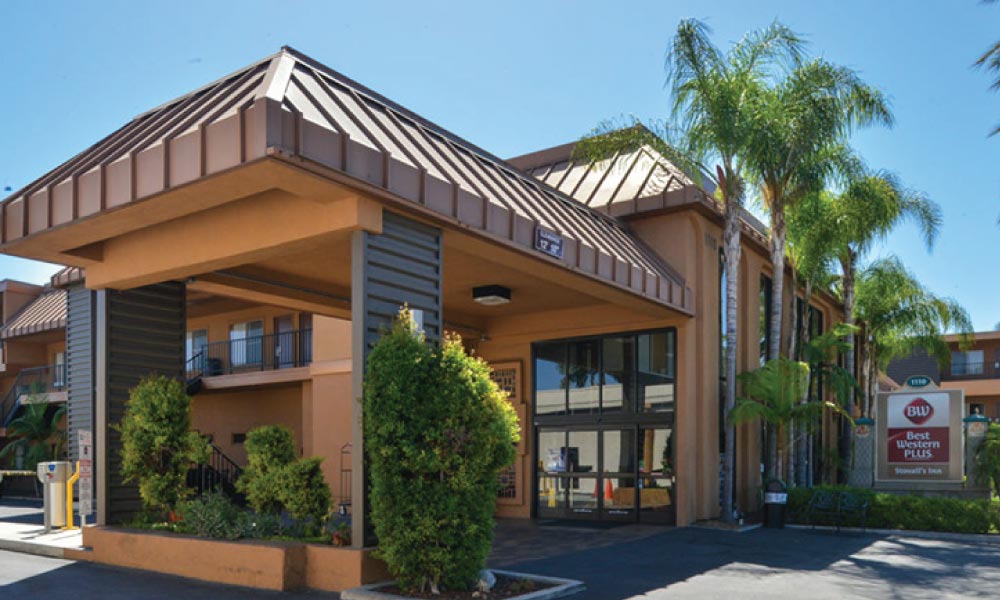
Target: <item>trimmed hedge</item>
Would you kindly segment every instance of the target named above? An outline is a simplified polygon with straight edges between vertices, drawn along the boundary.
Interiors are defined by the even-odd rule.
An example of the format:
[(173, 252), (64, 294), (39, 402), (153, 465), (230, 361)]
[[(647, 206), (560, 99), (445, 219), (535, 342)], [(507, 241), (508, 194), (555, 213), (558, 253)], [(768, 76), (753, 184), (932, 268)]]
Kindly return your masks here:
[[(932, 531), (965, 533), (994, 533), (1000, 531), (1000, 502), (993, 500), (972, 500), (943, 497), (893, 494), (843, 486), (819, 486), (814, 488), (793, 488), (789, 490), (788, 503), (788, 518), (791, 523), (826, 525), (836, 525), (832, 516), (817, 515), (813, 524), (808, 518), (808, 507), (815, 491), (823, 490), (834, 492), (847, 491), (868, 499), (869, 505), (866, 523), (867, 528)], [(849, 517), (841, 524), (848, 526), (861, 526), (860, 518)]]

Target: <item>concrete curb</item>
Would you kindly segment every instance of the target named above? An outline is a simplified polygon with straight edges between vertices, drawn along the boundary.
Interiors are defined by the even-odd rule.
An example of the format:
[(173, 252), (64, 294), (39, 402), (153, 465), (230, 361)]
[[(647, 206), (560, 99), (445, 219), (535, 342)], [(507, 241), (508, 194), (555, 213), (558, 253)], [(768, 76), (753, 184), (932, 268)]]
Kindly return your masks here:
[(6, 540), (0, 539), (0, 550), (15, 552), (53, 558), (64, 558), (64, 548), (56, 546), (52, 546), (16, 540)]
[(688, 525), (687, 528), (693, 529), (715, 531), (730, 533), (743, 533), (762, 528), (764, 524), (758, 523), (746, 524), (733, 527), (723, 527), (695, 522), (695, 523)]
[[(490, 569), (493, 573), (515, 578), (525, 579), (542, 583), (554, 584), (554, 587), (512, 597), (506, 600), (547, 600), (567, 596), (584, 591), (586, 587), (582, 581), (495, 569)], [(369, 584), (345, 590), (340, 594), (341, 600), (412, 600), (407, 597), (378, 591), (376, 590), (395, 582), (382, 582), (373, 584)]]
[[(850, 533), (866, 533), (875, 535), (888, 536), (911, 537), (936, 540), (984, 543), (1000, 545), (1000, 535), (994, 534), (973, 534), (911, 530), (885, 529), (849, 527), (841, 527), (839, 531)], [(835, 532), (838, 528), (831, 526), (817, 526), (794, 524), (786, 524), (786, 528), (800, 530), (809, 530), (814, 529), (818, 531)]]

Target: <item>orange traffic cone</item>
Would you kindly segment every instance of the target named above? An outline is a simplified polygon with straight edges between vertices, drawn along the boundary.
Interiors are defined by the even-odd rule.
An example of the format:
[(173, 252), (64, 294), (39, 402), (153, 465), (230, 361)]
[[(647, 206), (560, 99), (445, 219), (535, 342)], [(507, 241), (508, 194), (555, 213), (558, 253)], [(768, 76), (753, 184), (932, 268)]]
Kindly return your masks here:
[(607, 501), (613, 501), (614, 497), (612, 484), (610, 480), (607, 480), (605, 488), (604, 499)]
[(593, 492), (592, 497), (597, 498), (599, 494), (599, 480), (595, 480), (595, 487)]

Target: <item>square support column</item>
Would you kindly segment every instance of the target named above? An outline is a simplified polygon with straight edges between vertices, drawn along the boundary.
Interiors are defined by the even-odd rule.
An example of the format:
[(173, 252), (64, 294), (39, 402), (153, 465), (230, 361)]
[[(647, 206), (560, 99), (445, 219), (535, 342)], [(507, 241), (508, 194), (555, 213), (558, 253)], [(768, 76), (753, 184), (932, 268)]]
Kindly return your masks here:
[(131, 390), (145, 377), (160, 375), (181, 379), (184, 373), (186, 316), (185, 309), (185, 289), (182, 283), (168, 282), (123, 291), (101, 290), (96, 292), (94, 349), (96, 398), (95, 403), (95, 465), (97, 508), (97, 524), (102, 525), (126, 522), (142, 508), (137, 486), (123, 482), (120, 473), (121, 435), (111, 427), (121, 421)]
[(429, 342), (438, 343), (442, 334), (442, 247), (440, 230), (386, 211), (383, 216), (383, 230), (380, 235), (358, 230), (353, 233), (351, 249), (352, 375), (353, 410), (352, 419), (352, 543), (356, 548), (371, 545), (374, 541), (368, 521), (367, 478), (364, 443), (363, 386), (367, 354), (382, 330), (390, 326), (400, 307), (407, 304), (411, 309), (421, 311), (423, 330)]

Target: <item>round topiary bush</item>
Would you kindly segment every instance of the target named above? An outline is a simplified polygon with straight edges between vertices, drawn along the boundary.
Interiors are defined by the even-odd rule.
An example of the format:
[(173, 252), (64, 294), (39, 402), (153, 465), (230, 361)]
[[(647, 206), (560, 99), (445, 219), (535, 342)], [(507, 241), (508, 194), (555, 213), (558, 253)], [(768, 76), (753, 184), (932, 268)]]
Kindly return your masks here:
[(491, 548), (499, 471), (514, 460), (519, 431), (516, 414), (490, 376), (490, 368), (483, 360), (467, 355), (458, 336), (446, 337), (439, 348), (426, 343), (423, 334), (416, 332), (410, 313), (405, 308), (369, 354), (364, 399), (365, 448), (369, 466), (371, 518), (379, 544), (377, 555), (385, 561), (403, 589), (413, 591), (470, 589)]

